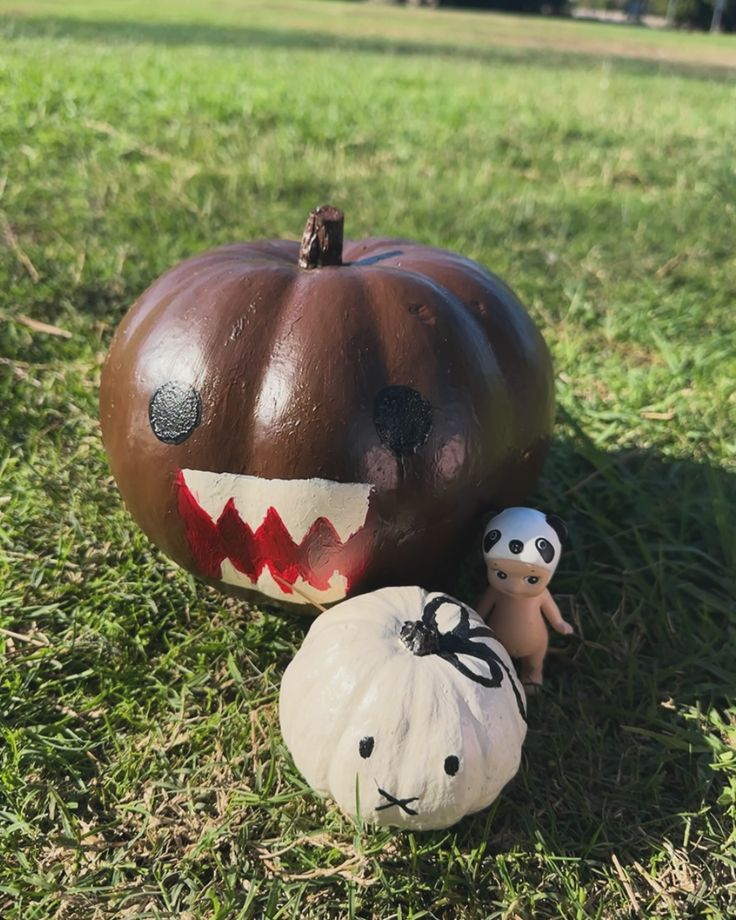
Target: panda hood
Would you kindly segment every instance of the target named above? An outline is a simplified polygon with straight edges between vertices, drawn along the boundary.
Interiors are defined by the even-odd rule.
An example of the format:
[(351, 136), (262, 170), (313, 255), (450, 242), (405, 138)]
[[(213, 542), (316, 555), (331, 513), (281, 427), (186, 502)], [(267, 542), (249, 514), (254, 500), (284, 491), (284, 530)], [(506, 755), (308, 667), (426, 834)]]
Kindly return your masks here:
[(555, 572), (560, 556), (562, 543), (566, 537), (566, 528), (561, 519), (554, 515), (547, 515), (535, 509), (523, 507), (512, 507), (491, 518), (485, 530), (483, 542), (483, 551), (486, 560), (514, 560), (534, 565), (551, 573)]

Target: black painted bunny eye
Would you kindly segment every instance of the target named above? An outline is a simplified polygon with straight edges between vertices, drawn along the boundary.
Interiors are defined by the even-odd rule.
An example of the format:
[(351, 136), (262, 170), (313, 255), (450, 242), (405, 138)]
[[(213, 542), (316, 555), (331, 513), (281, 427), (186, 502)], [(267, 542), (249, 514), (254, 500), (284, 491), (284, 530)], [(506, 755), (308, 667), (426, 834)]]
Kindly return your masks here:
[(453, 776), (458, 772), (459, 768), (459, 759), (454, 755), (450, 755), (445, 759), (444, 764), (444, 770), (448, 775)]
[(525, 578), (526, 582), (532, 585), (536, 585), (539, 581), (539, 577), (537, 576), (529, 576)]
[(413, 454), (426, 442), (432, 427), (432, 407), (418, 391), (406, 386), (398, 385), (386, 387), (377, 394), (374, 402), (373, 415), (376, 431), (383, 445), (387, 447), (397, 456), (405, 456)]
[(501, 532), (497, 529), (492, 529), (485, 535), (483, 543), (483, 551), (488, 554), (492, 548), (499, 540), (501, 536)]
[(508, 577), (506, 573), (500, 570), (499, 569), (496, 573), (497, 578), (504, 580)]
[(370, 757), (374, 748), (374, 738), (371, 736), (366, 736), (359, 740), (359, 752), (361, 757), (365, 759)]
[(180, 444), (188, 438), (199, 424), (201, 419), (201, 402), (199, 394), (191, 385), (176, 381), (169, 381), (156, 389), (149, 403), (149, 421), (154, 434), (162, 442), (174, 445)]

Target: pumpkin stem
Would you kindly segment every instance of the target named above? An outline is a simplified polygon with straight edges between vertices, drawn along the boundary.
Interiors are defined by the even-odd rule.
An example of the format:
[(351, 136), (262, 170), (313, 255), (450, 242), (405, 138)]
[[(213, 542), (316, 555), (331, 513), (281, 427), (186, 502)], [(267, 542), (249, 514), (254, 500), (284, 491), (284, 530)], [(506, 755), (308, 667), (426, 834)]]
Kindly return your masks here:
[(405, 621), (400, 632), (400, 638), (409, 650), (417, 656), (422, 656), (438, 653), (440, 645), (440, 635), (436, 626), (422, 621)]
[(299, 267), (309, 269), (327, 266), (337, 266), (342, 265), (344, 214), (340, 209), (327, 205), (322, 205), (312, 211), (307, 221), (302, 239), (299, 257)]

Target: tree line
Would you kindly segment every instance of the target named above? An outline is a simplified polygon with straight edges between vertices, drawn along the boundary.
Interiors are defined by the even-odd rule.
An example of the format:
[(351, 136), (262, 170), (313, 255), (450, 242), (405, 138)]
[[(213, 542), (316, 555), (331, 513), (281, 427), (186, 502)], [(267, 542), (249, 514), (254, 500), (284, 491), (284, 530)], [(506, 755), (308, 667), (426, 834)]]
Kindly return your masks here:
[[(665, 16), (676, 26), (706, 30), (736, 32), (736, 0), (588, 0), (581, 0), (580, 5), (587, 8), (619, 9), (627, 13), (633, 21), (648, 13)], [(565, 15), (571, 13), (572, 5), (568, 0), (397, 0), (411, 6), (450, 7), (473, 9), (485, 9), (518, 13)]]

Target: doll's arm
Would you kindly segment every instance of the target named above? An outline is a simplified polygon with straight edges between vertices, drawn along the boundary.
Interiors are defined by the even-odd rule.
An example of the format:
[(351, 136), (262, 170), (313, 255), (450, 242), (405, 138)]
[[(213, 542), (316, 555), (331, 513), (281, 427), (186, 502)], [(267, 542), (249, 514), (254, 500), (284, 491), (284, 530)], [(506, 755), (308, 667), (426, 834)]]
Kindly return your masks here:
[(492, 588), (488, 587), (477, 603), (476, 607), (476, 611), (483, 620), (486, 622), (495, 605), (495, 596)]
[(558, 632), (564, 635), (568, 635), (573, 633), (573, 627), (562, 618), (559, 608), (548, 590), (545, 590), (540, 603), (540, 609), (552, 627)]

